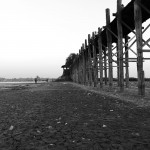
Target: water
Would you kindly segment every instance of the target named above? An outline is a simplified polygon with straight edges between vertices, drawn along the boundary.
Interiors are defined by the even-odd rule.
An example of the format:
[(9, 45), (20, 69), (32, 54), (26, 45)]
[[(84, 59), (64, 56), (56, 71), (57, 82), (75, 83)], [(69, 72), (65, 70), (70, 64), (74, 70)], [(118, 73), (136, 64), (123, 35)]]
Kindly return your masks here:
[(31, 81), (26, 81), (28, 82), (0, 82), (0, 89), (5, 89), (16, 86), (22, 86), (28, 84), (32, 84), (35, 82)]

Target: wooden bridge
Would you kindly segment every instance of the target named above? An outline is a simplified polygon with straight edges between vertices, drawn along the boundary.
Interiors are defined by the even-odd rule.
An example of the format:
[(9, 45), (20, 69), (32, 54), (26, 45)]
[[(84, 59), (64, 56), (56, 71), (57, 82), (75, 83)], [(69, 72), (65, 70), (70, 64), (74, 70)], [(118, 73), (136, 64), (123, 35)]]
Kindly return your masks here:
[[(143, 23), (150, 18), (150, 4), (149, 0), (132, 0), (125, 8), (122, 4), (122, 0), (117, 0), (117, 12), (112, 15), (116, 17), (114, 19), (111, 23), (110, 18), (110, 10), (106, 8), (106, 25), (100, 28), (98, 28), (98, 32), (93, 32), (92, 35), (88, 34), (88, 40), (85, 40), (85, 42), (81, 47), (77, 56), (72, 65), (71, 70), (71, 74), (73, 81), (81, 84), (98, 86), (99, 84), (101, 89), (108, 81), (110, 90), (113, 86), (114, 67), (116, 67), (117, 73), (117, 83), (121, 92), (123, 92), (125, 87), (129, 87), (129, 62), (137, 62), (138, 91), (138, 95), (145, 95), (145, 91), (144, 74), (143, 65), (143, 61), (150, 58), (144, 58), (143, 55), (144, 52), (150, 52), (150, 49), (144, 49), (145, 46), (150, 48), (150, 43), (149, 45), (150, 38), (146, 40), (143, 39), (143, 35), (147, 30), (150, 26), (150, 24), (144, 28), (142, 26)], [(133, 53), (136, 57), (129, 57), (129, 51)], [(129, 37), (129, 33), (134, 33), (134, 37)], [(136, 42), (136, 52), (132, 48)]]

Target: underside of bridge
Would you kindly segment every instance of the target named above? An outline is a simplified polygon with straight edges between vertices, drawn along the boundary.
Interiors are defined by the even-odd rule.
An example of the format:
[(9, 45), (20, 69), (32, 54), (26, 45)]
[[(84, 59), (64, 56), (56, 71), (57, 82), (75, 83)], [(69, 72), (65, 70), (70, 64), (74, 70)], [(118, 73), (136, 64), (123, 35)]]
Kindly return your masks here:
[[(122, 4), (122, 0), (117, 0), (117, 12), (112, 15), (116, 17), (111, 23), (110, 18), (110, 10), (106, 8), (106, 25), (98, 29), (98, 31), (88, 35), (88, 40), (85, 40), (85, 42), (81, 47), (77, 56), (71, 68), (71, 74), (73, 81), (81, 84), (95, 86), (95, 87), (99, 86), (101, 88), (108, 83), (110, 89), (113, 88), (114, 84), (113, 82), (114, 70), (116, 70), (117, 81), (117, 85), (122, 93), (125, 87), (128, 88), (129, 86), (129, 63), (134, 62), (137, 64), (136, 70), (137, 68), (138, 88), (138, 94), (145, 96), (145, 89), (144, 74), (143, 63), (150, 58), (144, 58), (143, 53), (147, 53), (150, 52), (150, 47), (149, 43), (150, 39), (144, 40), (143, 34), (147, 31), (150, 26), (148, 23), (144, 29), (142, 25), (150, 18), (150, 5), (149, 0), (132, 0), (125, 8)], [(129, 58), (129, 52), (133, 54), (134, 58), (132, 55)], [(133, 37), (130, 36), (132, 32)], [(135, 46), (135, 48), (132, 47)]]

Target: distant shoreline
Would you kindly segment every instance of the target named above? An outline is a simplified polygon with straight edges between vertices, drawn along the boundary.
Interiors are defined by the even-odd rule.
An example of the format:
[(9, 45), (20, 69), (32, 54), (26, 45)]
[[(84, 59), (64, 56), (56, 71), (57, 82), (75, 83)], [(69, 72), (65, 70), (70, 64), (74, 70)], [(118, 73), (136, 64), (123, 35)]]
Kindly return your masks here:
[(34, 83), (34, 81), (0, 81), (0, 84), (16, 84), (29, 83)]
[(1, 82), (0, 80), (0, 90), (1, 88), (5, 88), (10, 87), (8, 88), (16, 86), (20, 86), (28, 84), (34, 84), (34, 82), (33, 81), (29, 81), (25, 82), (26, 81), (20, 82), (22, 81), (18, 82), (13, 81), (11, 82), (7, 81), (3, 81)]
[[(0, 81), (0, 84), (24, 84), (35, 83), (34, 81)], [(37, 83), (45, 83), (47, 81), (38, 81)]]

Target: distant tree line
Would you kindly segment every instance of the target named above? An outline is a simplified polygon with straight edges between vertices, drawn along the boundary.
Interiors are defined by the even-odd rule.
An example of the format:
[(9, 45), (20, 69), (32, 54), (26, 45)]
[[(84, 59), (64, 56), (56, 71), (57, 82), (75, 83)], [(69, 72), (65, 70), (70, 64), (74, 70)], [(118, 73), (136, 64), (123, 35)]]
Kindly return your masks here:
[(62, 68), (64, 68), (62, 76), (55, 80), (56, 81), (62, 81), (66, 80), (71, 81), (72, 80), (71, 77), (71, 69), (75, 59), (76, 59), (77, 55), (78, 54), (72, 53), (66, 58), (65, 65), (62, 66)]
[(66, 58), (66, 62), (65, 65), (67, 68), (71, 68), (71, 66), (72, 66), (74, 61), (77, 56), (77, 54), (73, 53), (72, 53)]

